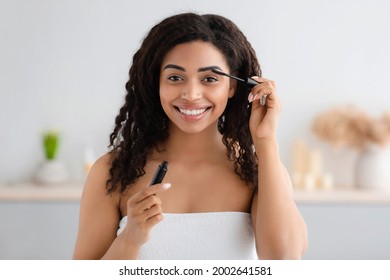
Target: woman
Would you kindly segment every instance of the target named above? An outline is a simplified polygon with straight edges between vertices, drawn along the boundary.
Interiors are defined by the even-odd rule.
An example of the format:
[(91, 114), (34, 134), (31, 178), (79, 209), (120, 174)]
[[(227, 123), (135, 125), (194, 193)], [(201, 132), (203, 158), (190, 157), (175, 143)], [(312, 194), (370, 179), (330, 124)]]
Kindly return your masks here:
[[(99, 159), (92, 168), (86, 182), (81, 202), (79, 232), (74, 255), (75, 259), (243, 259), (249, 258), (276, 259), (300, 259), (307, 246), (306, 226), (293, 200), (290, 178), (279, 158), (276, 130), (280, 109), (274, 82), (261, 77), (260, 67), (253, 49), (238, 27), (229, 20), (220, 16), (186, 13), (169, 17), (153, 27), (134, 56), (126, 86), (127, 92), (125, 103), (116, 118), (114, 131), (110, 135), (110, 152)], [(169, 163), (168, 171), (162, 183), (148, 186), (157, 166), (164, 160)], [(215, 69), (241, 77), (253, 77), (259, 84), (249, 89), (242, 83), (214, 72)]]

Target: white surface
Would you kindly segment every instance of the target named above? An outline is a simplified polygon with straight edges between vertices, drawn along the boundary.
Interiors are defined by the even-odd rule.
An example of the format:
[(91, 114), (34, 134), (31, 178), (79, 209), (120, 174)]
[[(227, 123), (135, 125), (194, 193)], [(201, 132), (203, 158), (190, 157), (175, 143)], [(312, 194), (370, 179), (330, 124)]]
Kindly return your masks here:
[[(316, 113), (333, 105), (354, 103), (375, 114), (389, 108), (390, 100), (388, 81), (390, 74), (390, 39), (388, 35), (390, 2), (385, 0), (363, 1), (348, 0), (334, 1), (289, 0), (239, 1), (232, 0), (218, 1), (201, 0), (195, 1), (167, 0), (163, 1), (117, 1), (99, 0), (95, 1), (1, 0), (0, 5), (0, 132), (0, 182), (24, 181), (30, 179), (43, 159), (40, 134), (43, 130), (53, 127), (61, 132), (59, 158), (65, 162), (72, 180), (79, 180), (83, 177), (84, 153), (91, 148), (99, 155), (105, 152), (114, 120), (124, 96), (124, 88), (132, 56), (150, 27), (165, 17), (177, 12), (190, 11), (221, 14), (230, 18), (244, 31), (256, 50), (263, 68), (264, 76), (276, 81), (283, 108), (279, 128), (280, 151), (285, 164), (290, 167), (290, 146), (296, 137), (310, 138), (310, 123)], [(345, 157), (333, 157), (326, 160), (324, 168), (330, 170), (334, 166), (342, 166), (342, 175), (335, 177), (335, 184), (347, 185), (351, 182), (352, 162)]]

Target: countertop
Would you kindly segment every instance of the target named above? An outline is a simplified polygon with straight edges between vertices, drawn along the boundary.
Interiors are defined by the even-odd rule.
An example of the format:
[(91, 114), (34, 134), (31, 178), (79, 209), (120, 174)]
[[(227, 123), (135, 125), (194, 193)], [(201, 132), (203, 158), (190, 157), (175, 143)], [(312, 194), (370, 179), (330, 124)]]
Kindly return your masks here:
[[(0, 184), (0, 201), (73, 201), (77, 202), (80, 200), (83, 188), (83, 183), (72, 182), (67, 183), (48, 185), (42, 185), (31, 183), (5, 184)], [(390, 204), (390, 191), (375, 191), (351, 189), (338, 189), (336, 188), (332, 190), (315, 190), (311, 191), (299, 190), (294, 190), (294, 200), (298, 203), (305, 203), (303, 204), (313, 203), (317, 204), (324, 203), (343, 203)]]
[(350, 188), (350, 189), (335, 188), (331, 190), (315, 190), (311, 191), (299, 190), (294, 190), (294, 199), (297, 203), (306, 204), (311, 203), (315, 204), (328, 203), (342, 203), (346, 204), (350, 203), (355, 204), (390, 204), (390, 191), (374, 190), (362, 190)]
[(79, 183), (66, 183), (47, 185), (43, 185), (32, 183), (20, 183), (16, 184), (0, 184), (0, 201), (78, 201), (80, 200), (83, 188), (83, 184)]

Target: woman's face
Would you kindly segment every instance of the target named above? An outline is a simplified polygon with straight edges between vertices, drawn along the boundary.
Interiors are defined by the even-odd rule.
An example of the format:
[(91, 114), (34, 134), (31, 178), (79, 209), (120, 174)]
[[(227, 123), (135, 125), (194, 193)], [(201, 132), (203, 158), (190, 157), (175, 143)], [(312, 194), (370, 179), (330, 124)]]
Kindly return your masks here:
[(209, 43), (197, 41), (178, 45), (168, 52), (163, 60), (160, 72), (160, 98), (163, 109), (173, 124), (183, 131), (189, 133), (195, 133), (200, 132), (212, 125), (216, 128), (218, 119), (222, 114), (226, 106), (229, 97), (234, 95), (234, 84), (229, 82), (229, 78), (214, 73), (210, 70), (216, 68), (229, 73), (229, 68), (223, 54), (215, 47)]

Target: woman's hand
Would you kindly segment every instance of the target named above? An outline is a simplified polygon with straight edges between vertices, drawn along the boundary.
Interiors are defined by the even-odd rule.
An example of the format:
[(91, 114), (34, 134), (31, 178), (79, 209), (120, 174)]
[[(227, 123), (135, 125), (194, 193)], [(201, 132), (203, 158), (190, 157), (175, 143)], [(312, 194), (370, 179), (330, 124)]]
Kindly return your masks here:
[(129, 198), (127, 202), (127, 224), (123, 233), (132, 245), (139, 246), (148, 241), (151, 228), (163, 219), (161, 204), (161, 201), (157, 194), (171, 188), (170, 184), (166, 183), (164, 184), (157, 184), (150, 187), (146, 187), (141, 190)]
[[(280, 104), (276, 94), (275, 86), (275, 82), (264, 78), (256, 77), (251, 78), (261, 83), (253, 87), (251, 92), (248, 98), (249, 102), (252, 102), (252, 110), (249, 124), (252, 137), (255, 144), (258, 140), (275, 139), (276, 136), (277, 124), (280, 112)], [(264, 105), (261, 104), (262, 98), (266, 100)]]

